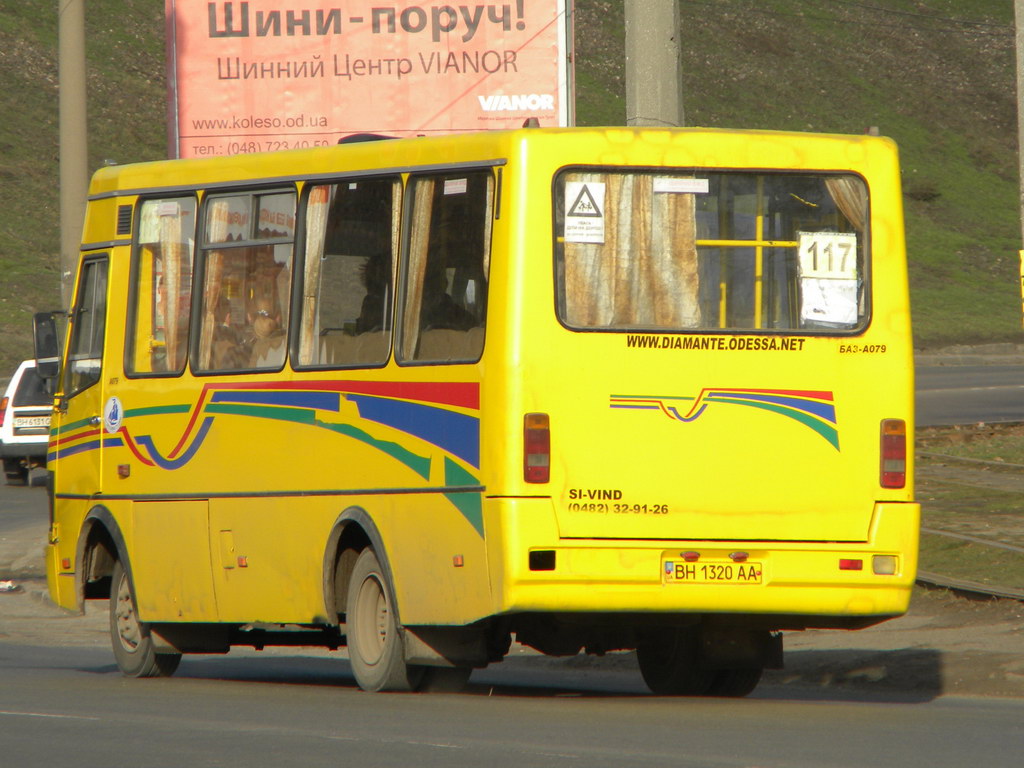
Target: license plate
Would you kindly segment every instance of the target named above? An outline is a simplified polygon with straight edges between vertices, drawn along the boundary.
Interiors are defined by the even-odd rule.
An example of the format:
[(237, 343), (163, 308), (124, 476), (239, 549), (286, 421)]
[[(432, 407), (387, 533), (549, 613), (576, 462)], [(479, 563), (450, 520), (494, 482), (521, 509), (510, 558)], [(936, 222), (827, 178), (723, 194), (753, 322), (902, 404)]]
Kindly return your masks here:
[(49, 427), (50, 423), (50, 416), (15, 417), (13, 421), (13, 428), (19, 428), (42, 427)]
[(758, 562), (707, 561), (689, 562), (681, 560), (663, 560), (663, 575), (665, 583), (686, 584), (703, 584), (716, 583), (739, 584), (762, 584), (762, 564)]

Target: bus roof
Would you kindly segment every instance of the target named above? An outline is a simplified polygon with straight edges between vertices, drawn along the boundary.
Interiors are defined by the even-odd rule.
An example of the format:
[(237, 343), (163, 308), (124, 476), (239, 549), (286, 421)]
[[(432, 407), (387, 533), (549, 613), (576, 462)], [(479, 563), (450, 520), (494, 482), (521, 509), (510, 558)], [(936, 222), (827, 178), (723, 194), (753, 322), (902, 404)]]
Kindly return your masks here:
[[(103, 167), (94, 174), (89, 191), (90, 199), (152, 191), (214, 185), (242, 180), (287, 181), (365, 170), (380, 172), (438, 166), (438, 157), (450, 156), (450, 163), (498, 164), (528, 146), (541, 151), (547, 146), (555, 159), (569, 158), (572, 148), (594, 149), (602, 145), (609, 164), (737, 168), (830, 168), (854, 170), (877, 150), (895, 158), (895, 143), (886, 137), (742, 129), (639, 127), (580, 127), (572, 128), (533, 128), (375, 141), (345, 142), (334, 146), (207, 158), (156, 161)], [(839, 145), (850, 148), (837, 153)]]

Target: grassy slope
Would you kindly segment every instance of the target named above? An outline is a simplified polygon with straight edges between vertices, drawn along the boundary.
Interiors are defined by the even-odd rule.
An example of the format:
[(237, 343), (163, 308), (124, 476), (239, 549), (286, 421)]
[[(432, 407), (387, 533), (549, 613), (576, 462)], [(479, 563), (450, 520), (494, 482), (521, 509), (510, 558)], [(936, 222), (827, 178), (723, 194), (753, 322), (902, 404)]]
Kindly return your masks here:
[[(900, 143), (903, 159), (917, 345), (1018, 339), (1020, 326), (1016, 252), (1019, 247), (1012, 4), (998, 0), (680, 0), (687, 123), (696, 125), (770, 128), (859, 133), (874, 125)], [(0, 2), (0, 284), (0, 372), (30, 353), (29, 325), (32, 312), (58, 305), (57, 19), (55, 6), (42, 0)], [(165, 155), (163, 0), (87, 0), (90, 169), (109, 159), (135, 162)], [(576, 0), (578, 123), (623, 124), (623, 0)], [(969, 25), (943, 21), (945, 17), (985, 22)]]
[[(18, 361), (31, 354), (31, 315), (36, 311), (56, 308), (60, 305), (59, 260), (57, 25), (56, 5), (39, 0), (0, 2), (0, 161), (0, 377), (6, 377)], [(87, 24), (89, 159), (90, 172), (109, 159), (128, 161), (156, 159), (166, 154), (163, 0), (87, 0)]]

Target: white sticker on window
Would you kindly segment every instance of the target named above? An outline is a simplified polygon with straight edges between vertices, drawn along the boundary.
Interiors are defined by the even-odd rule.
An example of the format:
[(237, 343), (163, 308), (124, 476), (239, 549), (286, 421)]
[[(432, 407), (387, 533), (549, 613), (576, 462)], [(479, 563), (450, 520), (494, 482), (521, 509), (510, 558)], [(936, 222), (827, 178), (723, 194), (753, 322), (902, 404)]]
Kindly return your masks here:
[(157, 206), (157, 215), (163, 217), (165, 216), (176, 217), (180, 216), (180, 207), (178, 201), (160, 201)]
[(799, 255), (800, 275), (804, 278), (811, 278), (855, 280), (857, 276), (857, 235), (850, 233), (816, 232), (799, 232)]
[(815, 322), (852, 326), (856, 324), (858, 311), (857, 292), (857, 235), (850, 233), (818, 232), (799, 232), (798, 254), (801, 283), (801, 319), (804, 323)]
[(459, 179), (447, 179), (444, 181), (443, 194), (446, 195), (465, 194), (467, 192), (468, 178), (461, 178)]
[(605, 224), (604, 207), (606, 184), (601, 182), (567, 182), (565, 186), (565, 210), (564, 238), (565, 242), (603, 244), (605, 239)]
[(857, 321), (857, 281), (853, 280), (806, 277), (801, 279), (801, 320), (805, 323), (824, 323), (854, 326)]
[(707, 194), (709, 190), (709, 179), (689, 178), (655, 177), (653, 180), (653, 189), (654, 193), (670, 193)]

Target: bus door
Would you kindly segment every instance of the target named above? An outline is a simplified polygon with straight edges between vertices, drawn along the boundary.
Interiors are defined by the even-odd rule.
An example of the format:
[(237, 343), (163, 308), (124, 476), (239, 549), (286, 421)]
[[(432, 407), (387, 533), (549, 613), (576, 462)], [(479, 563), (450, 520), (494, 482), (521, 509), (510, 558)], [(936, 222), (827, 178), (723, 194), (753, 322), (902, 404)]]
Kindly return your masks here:
[(106, 254), (86, 257), (82, 265), (75, 300), (70, 319), (70, 334), (61, 390), (64, 398), (60, 416), (56, 450), (58, 460), (54, 464), (54, 486), (59, 498), (69, 495), (90, 497), (100, 491), (102, 440), (112, 438), (121, 418), (119, 408), (108, 405), (105, 424), (102, 367), (106, 319), (108, 259)]

